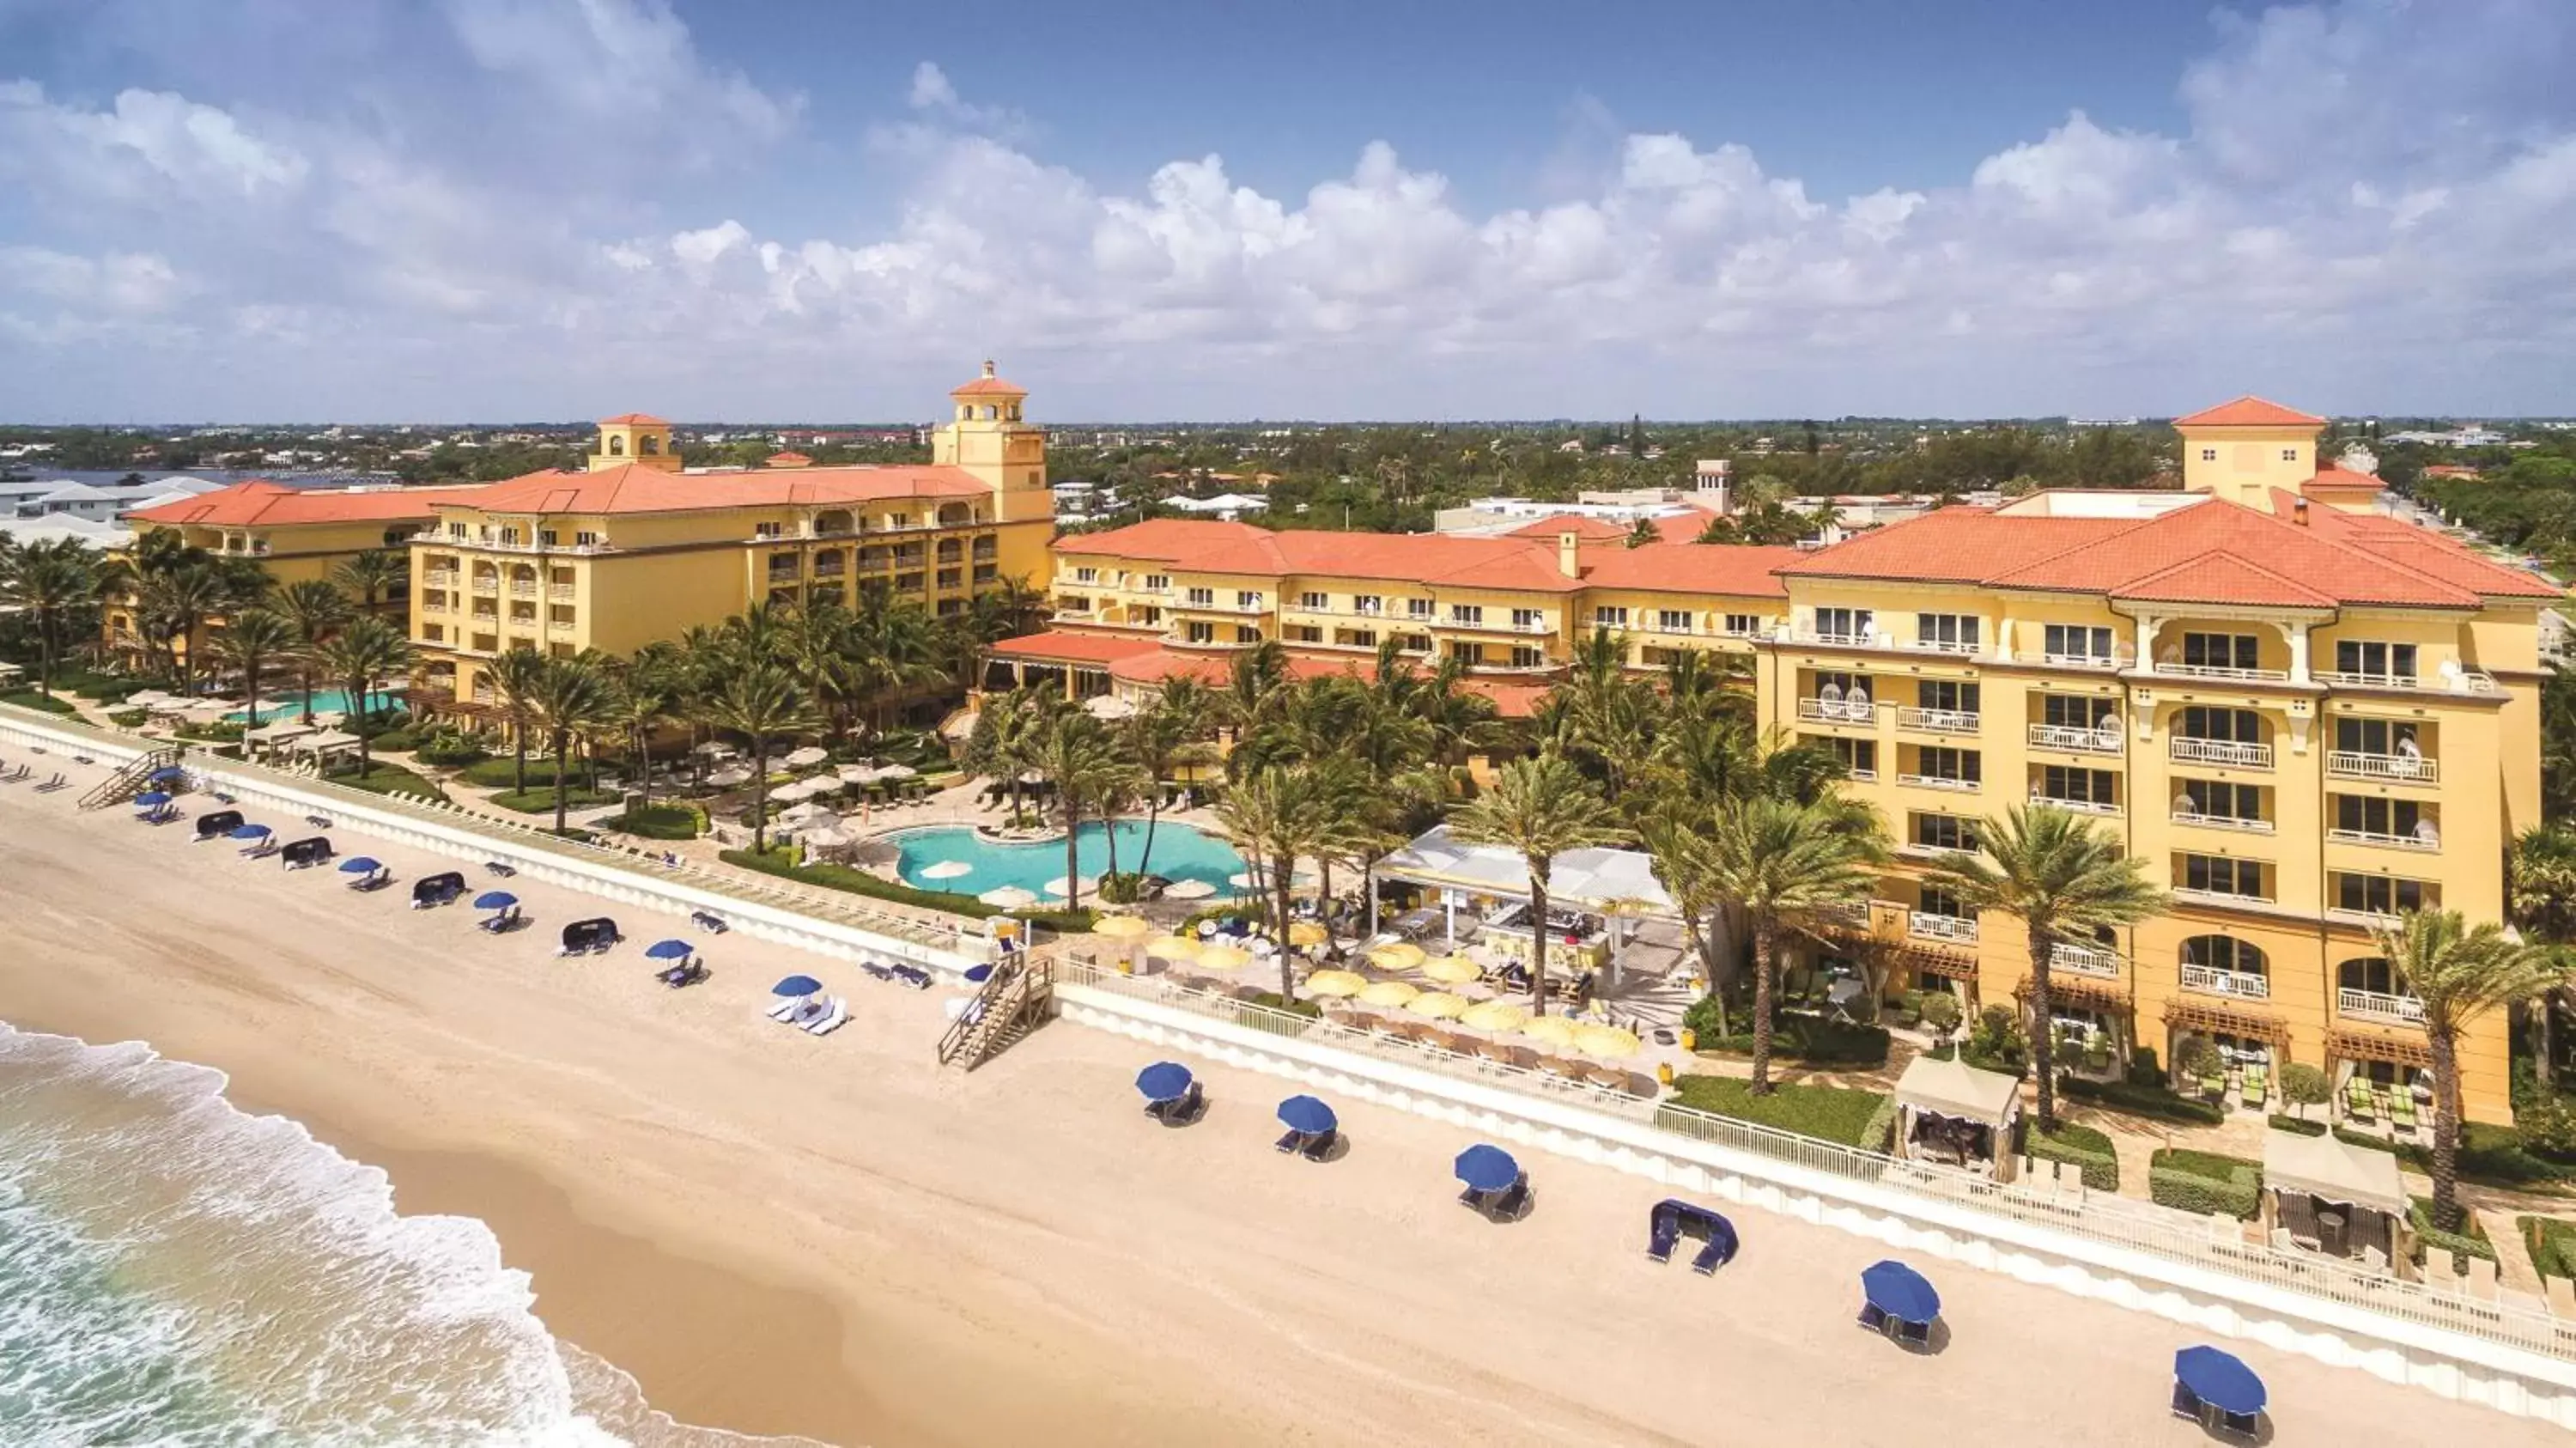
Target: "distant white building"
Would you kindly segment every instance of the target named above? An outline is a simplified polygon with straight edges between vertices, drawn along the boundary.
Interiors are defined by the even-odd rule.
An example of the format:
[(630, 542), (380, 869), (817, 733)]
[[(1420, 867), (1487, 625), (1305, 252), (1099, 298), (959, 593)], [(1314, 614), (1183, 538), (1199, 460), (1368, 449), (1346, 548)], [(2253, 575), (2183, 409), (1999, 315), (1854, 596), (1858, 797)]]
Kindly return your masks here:
[(1238, 521), (1242, 514), (1266, 512), (1268, 505), (1266, 497), (1229, 493), (1205, 499), (1173, 498), (1165, 500), (1166, 506), (1195, 517), (1213, 517), (1221, 521)]
[(2386, 434), (2382, 441), (2454, 448), (2505, 445), (2508, 440), (2504, 434), (2475, 423), (2461, 425), (2447, 432), (2416, 430)]

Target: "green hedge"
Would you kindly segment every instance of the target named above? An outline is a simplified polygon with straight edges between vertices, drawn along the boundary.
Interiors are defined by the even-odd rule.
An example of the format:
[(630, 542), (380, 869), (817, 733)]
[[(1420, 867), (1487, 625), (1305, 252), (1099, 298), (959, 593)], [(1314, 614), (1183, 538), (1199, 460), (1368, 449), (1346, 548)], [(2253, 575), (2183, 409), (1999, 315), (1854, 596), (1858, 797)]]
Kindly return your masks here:
[[(792, 848), (775, 846), (760, 855), (744, 849), (723, 851), (720, 860), (761, 872), (898, 903), (978, 919), (1006, 913), (970, 894), (920, 889), (842, 865), (827, 863), (797, 866)], [(1070, 911), (1009, 912), (1040, 927), (1068, 933), (1088, 930), (1096, 916), (1090, 908)]]
[(2467, 1234), (2457, 1234), (2441, 1231), (2432, 1227), (2432, 1203), (2429, 1197), (2417, 1196), (2411, 1198), (2409, 1218), (2418, 1238), (2414, 1261), (2420, 1265), (2426, 1261), (2423, 1249), (2427, 1247), (2443, 1247), (2463, 1262), (2460, 1271), (2465, 1274), (2465, 1259), (2472, 1257), (2497, 1261), (2495, 1249), (2473, 1211), (2466, 1216)]
[(1276, 992), (1264, 992), (1255, 998), (1255, 1003), (1271, 1008), (1310, 1018), (1320, 1018), (1322, 1014), (1321, 1007), (1313, 1002), (1301, 999), (1284, 999)]
[(385, 752), (415, 752), (419, 745), (419, 735), (413, 730), (406, 727), (384, 730), (369, 736), (370, 748)]
[(76, 713), (76, 705), (67, 699), (44, 694), (34, 689), (23, 689), (0, 694), (0, 701), (39, 711), (67, 715)]
[(2313, 1120), (2284, 1113), (2274, 1113), (2268, 1119), (2268, 1125), (2273, 1129), (2301, 1136), (2316, 1137), (2325, 1135), (2329, 1129), (2327, 1123), (2321, 1120)]
[(2149, 1181), (2151, 1198), (2159, 1204), (2197, 1214), (2222, 1213), (2248, 1221), (2259, 1213), (2263, 1176), (2259, 1161), (2179, 1148), (2165, 1148), (2151, 1155)]
[(1677, 1103), (1711, 1113), (1845, 1145), (1867, 1146), (1866, 1134), (1888, 1096), (1884, 1093), (1855, 1089), (1777, 1082), (1770, 1096), (1753, 1096), (1749, 1081), (1732, 1077), (1690, 1074), (1676, 1080)]
[(108, 716), (110, 723), (122, 728), (139, 728), (148, 722), (150, 716), (148, 710), (138, 709), (112, 711)]
[(2078, 1165), (2085, 1187), (2096, 1191), (2117, 1192), (2120, 1182), (2120, 1167), (2114, 1144), (2106, 1134), (2094, 1128), (2074, 1123), (2061, 1123), (2054, 1135), (2043, 1135), (2034, 1128), (2025, 1141), (2025, 1152), (2034, 1159)]
[(2058, 1090), (2066, 1097), (2133, 1114), (2185, 1124), (2222, 1126), (2226, 1114), (2222, 1108), (2207, 1102), (2184, 1098), (2164, 1089), (2121, 1081), (2102, 1082), (2080, 1077), (2068, 1077), (2061, 1080)]
[(56, 689), (68, 689), (81, 697), (104, 703), (118, 703), (150, 686), (151, 681), (141, 679), (76, 670), (57, 671), (55, 682)]
[(703, 813), (691, 806), (679, 804), (656, 804), (622, 814), (606, 822), (606, 827), (644, 838), (675, 841), (694, 840), (704, 831)]
[(185, 722), (175, 731), (178, 738), (194, 742), (235, 743), (242, 741), (246, 726), (238, 721)]
[[(420, 762), (441, 767), (460, 768), (477, 764), (491, 758), (490, 751), (471, 738), (427, 739), (416, 750)], [(502, 783), (513, 782), (506, 779)]]
[(1898, 1108), (1896, 1097), (1892, 1094), (1885, 1097), (1862, 1128), (1859, 1145), (1868, 1150), (1882, 1152), (1892, 1151)]
[[(514, 758), (504, 755), (481, 760), (463, 767), (460, 775), (467, 783), (486, 788), (513, 788), (517, 782), (517, 770)], [(551, 758), (532, 755), (527, 761), (526, 776), (532, 791), (538, 786), (554, 784), (556, 775), (554, 762)], [(582, 761), (575, 759), (566, 761), (565, 773), (578, 781), (587, 777)], [(603, 778), (614, 772), (609, 769), (602, 769)]]
[(2535, 1267), (2544, 1276), (2576, 1278), (2576, 1223), (2558, 1218), (2539, 1216), (2521, 1216), (2516, 1221)]
[[(1890, 1038), (1886, 1028), (1874, 1025), (1854, 1025), (1801, 1014), (1784, 1014), (1776, 1017), (1772, 1045), (1773, 1059), (1815, 1064), (1884, 1065), (1888, 1059)], [(1749, 1057), (1753, 1049), (1753, 1035), (1749, 1029), (1721, 1036), (1714, 1033), (1717, 1016), (1716, 1006), (1705, 996), (1686, 1013), (1685, 1024), (1695, 1031), (1697, 1050)]]
[[(551, 813), (556, 807), (557, 791), (550, 782), (537, 786), (532, 775), (532, 788), (523, 793), (506, 790), (488, 796), (491, 802), (504, 808), (523, 813)], [(576, 783), (565, 787), (563, 793), (567, 807), (580, 808), (620, 802), (623, 796), (613, 791), (583, 789)]]
[[(2513, 1127), (2481, 1122), (2464, 1123), (2462, 1145), (2457, 1164), (2461, 1179), (2476, 1184), (2517, 1188), (2576, 1179), (2576, 1173), (2527, 1152)], [(2429, 1175), (2432, 1155), (2428, 1145), (2398, 1142), (2339, 1127), (2334, 1130), (2337, 1138), (2353, 1145), (2394, 1154), (2410, 1169)]]
[(370, 770), (362, 776), (353, 772), (325, 775), (327, 782), (386, 795), (415, 797), (435, 801), (445, 798), (436, 784), (411, 771), (372, 760)]

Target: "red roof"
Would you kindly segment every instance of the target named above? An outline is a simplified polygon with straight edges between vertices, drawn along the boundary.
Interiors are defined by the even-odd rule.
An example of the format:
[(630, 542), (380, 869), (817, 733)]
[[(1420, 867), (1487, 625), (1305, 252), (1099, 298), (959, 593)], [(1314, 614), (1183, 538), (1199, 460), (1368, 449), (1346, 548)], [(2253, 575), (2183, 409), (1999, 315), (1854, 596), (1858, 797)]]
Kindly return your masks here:
[(2294, 603), (2330, 610), (2336, 601), (2231, 552), (2210, 553), (2115, 588), (2111, 596), (2125, 600), (2275, 606)]
[(1613, 545), (1583, 551), (1583, 581), (1587, 586), (1776, 599), (1787, 597), (1778, 570), (1807, 556), (1791, 546), (1668, 544), (1631, 548)]
[(630, 425), (641, 426), (659, 426), (666, 427), (670, 425), (666, 420), (648, 414), (638, 413), (629, 413), (602, 419), (599, 425), (604, 426)]
[(2252, 395), (2247, 395), (2173, 420), (2175, 427), (2284, 427), (2323, 428), (2327, 423), (2327, 419), (2297, 411)]
[(1558, 514), (1548, 516), (1510, 530), (1502, 536), (1552, 540), (1562, 533), (1573, 532), (1583, 541), (1602, 541), (1623, 540), (1631, 529), (1602, 519), (1578, 514)]
[[(2309, 528), (2339, 543), (2487, 597), (2559, 598), (2561, 590), (2529, 572), (2493, 561), (2442, 533), (2380, 514), (2348, 512), (2311, 505)], [(2287, 515), (2293, 511), (2295, 493), (2274, 489), (2275, 514)]]
[(1047, 631), (998, 641), (989, 647), (994, 656), (1041, 662), (1101, 665), (1161, 650), (1158, 638), (1062, 631)]
[(1589, 585), (1756, 597), (1781, 597), (1784, 591), (1769, 571), (1797, 556), (1793, 550), (1729, 548), (1667, 542), (1634, 549), (1604, 539), (1578, 553), (1580, 578), (1564, 574), (1552, 534), (1543, 538), (1265, 529), (1251, 524), (1159, 518), (1122, 528), (1061, 538), (1053, 546), (1060, 555), (1148, 560), (1182, 571), (1267, 579), (1291, 577), (1331, 578), (1526, 592), (1569, 593)]
[(2322, 488), (2328, 490), (2361, 490), (2375, 493), (2384, 487), (2382, 481), (2374, 475), (2349, 470), (2330, 464), (2319, 468), (2303, 488)]
[(951, 397), (994, 396), (1026, 397), (1026, 390), (996, 377), (993, 363), (988, 360), (983, 365), (981, 376), (953, 389)]
[(363, 522), (431, 521), (435, 504), (469, 502), (484, 492), (484, 486), (430, 488), (336, 489), (291, 489), (268, 480), (250, 480), (187, 499), (177, 500), (127, 515), (134, 521), (168, 526), (271, 527)]
[(495, 512), (547, 514), (624, 514), (695, 511), (745, 507), (847, 504), (906, 498), (974, 498), (991, 496), (991, 487), (956, 467), (899, 465), (826, 467), (714, 473), (677, 473), (631, 463), (588, 472), (545, 471), (490, 485), (469, 497), (446, 500)]
[(771, 455), (764, 460), (766, 465), (772, 467), (803, 467), (811, 464), (813, 460), (810, 456), (795, 451), (783, 451)]
[(2136, 519), (2032, 516), (1997, 519), (1991, 509), (1955, 506), (1859, 533), (1832, 547), (1804, 553), (1778, 571), (1785, 575), (1979, 583), (1992, 576), (2137, 527)]
[[(1232, 660), (1230, 653), (1174, 652), (1158, 648), (1110, 663), (1108, 671), (1113, 678), (1133, 683), (1158, 684), (1175, 677), (1188, 677), (1212, 686), (1221, 686), (1231, 678)], [(1547, 683), (1505, 680), (1469, 675), (1460, 680), (1461, 689), (1492, 699), (1503, 718), (1529, 717), (1550, 687)], [(1374, 661), (1350, 655), (1321, 655), (1290, 650), (1284, 654), (1285, 669), (1293, 679), (1308, 680), (1338, 674), (1364, 678)]]
[(1057, 553), (1086, 555), (1101, 554), (1115, 557), (1172, 562), (1251, 537), (1264, 536), (1267, 531), (1249, 524), (1197, 519), (1153, 519), (1120, 528), (1063, 536), (1051, 545)]

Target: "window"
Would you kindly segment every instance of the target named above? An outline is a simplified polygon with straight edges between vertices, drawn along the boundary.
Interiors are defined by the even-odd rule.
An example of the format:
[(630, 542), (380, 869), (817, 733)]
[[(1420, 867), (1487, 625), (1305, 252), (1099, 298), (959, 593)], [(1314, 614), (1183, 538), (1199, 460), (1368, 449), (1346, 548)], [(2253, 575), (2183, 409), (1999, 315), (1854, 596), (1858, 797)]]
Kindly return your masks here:
[(1594, 625), (1600, 628), (1625, 628), (1629, 621), (1629, 609), (1624, 606), (1606, 606), (1596, 606), (1594, 613)]
[(1543, 613), (1537, 609), (1513, 609), (1511, 616), (1513, 629), (1526, 632), (1542, 631), (1545, 626)]
[(2117, 805), (2117, 775), (2111, 771), (2050, 765), (2043, 768), (2039, 791), (2042, 799), (2110, 807)]
[(2262, 743), (2261, 721), (2256, 711), (2205, 706), (2187, 706), (2177, 714), (2176, 730), (2179, 736), (2192, 739), (2249, 743)]
[(1449, 649), (1450, 656), (1463, 665), (1470, 667), (1481, 666), (1484, 661), (1483, 644), (1473, 642), (1453, 641)]
[(1918, 776), (1931, 779), (1972, 784), (1981, 780), (1981, 751), (1941, 746), (1924, 746), (1917, 750)]
[(2049, 624), (2044, 627), (2043, 647), (2045, 656), (2052, 661), (2095, 663), (2112, 661), (2114, 655), (2112, 629), (2107, 627)]
[(1258, 626), (1236, 625), (1234, 631), (1234, 640), (1240, 644), (1259, 644), (1262, 640), (1262, 635)]
[(460, 522), (452, 522), (447, 525), (447, 536), (453, 539), (465, 539), (469, 537), (468, 525)]
[(2338, 987), (2342, 989), (2363, 991), (2386, 995), (2406, 995), (2402, 979), (2390, 959), (2374, 956), (2348, 959), (2337, 966)]
[(2043, 724), (2055, 728), (2092, 729), (2113, 719), (2110, 703), (2089, 696), (2046, 694), (2041, 696)]
[(2396, 681), (2411, 682), (2417, 677), (2417, 645), (2354, 641), (2339, 641), (2336, 645), (2336, 669), (2339, 673)]
[(1382, 599), (1376, 595), (1354, 595), (1352, 603), (1354, 612), (1363, 615), (1376, 615), (1382, 613)]
[(518, 546), (524, 542), (524, 535), (521, 529), (515, 526), (504, 526), (499, 531), (499, 542), (504, 546)]
[(772, 539), (780, 537), (783, 531), (780, 522), (759, 522), (755, 526), (755, 538)]
[(1193, 587), (1186, 591), (1185, 601), (1189, 606), (1200, 607), (1213, 607), (1213, 590), (1205, 587)]
[(1080, 584), (1087, 585), (1096, 583), (1098, 578), (1098, 571), (1096, 567), (1090, 566), (1079, 566), (1074, 571), (1075, 581)]
[(1323, 643), (1323, 631), (1319, 626), (1290, 624), (1283, 628), (1283, 638), (1290, 642), (1318, 644)]
[(2268, 962), (2264, 952), (2250, 943), (2226, 935), (2205, 935), (2188, 938), (2181, 946), (2182, 965), (2259, 976), (2268, 973)]
[(576, 530), (575, 539), (576, 546), (583, 547), (598, 547), (601, 541), (600, 534), (594, 530)]
[(1917, 637), (1919, 645), (1957, 652), (1974, 652), (1979, 642), (1980, 620), (1972, 615), (1929, 613), (1919, 613)]
[(1872, 610), (1848, 608), (1817, 608), (1816, 613), (1816, 633), (1822, 639), (1834, 642), (1857, 642), (1872, 630), (1874, 617)]
[(1526, 645), (1517, 645), (1512, 648), (1510, 656), (1511, 666), (1516, 669), (1534, 669), (1544, 665), (1545, 659), (1543, 651), (1537, 647)]
[(1399, 649), (1405, 653), (1428, 655), (1432, 649), (1432, 640), (1428, 635), (1408, 633), (1397, 635)]
[(1263, 607), (1264, 597), (1263, 592), (1250, 590), (1239, 590), (1236, 595), (1236, 604), (1239, 610), (1258, 610)]
[(1973, 715), (1980, 711), (1980, 686), (1973, 682), (1941, 680), (1923, 680), (1918, 683), (1918, 706), (1924, 710)]
[(2259, 668), (2259, 639), (2253, 635), (2245, 635), (2187, 632), (2183, 636), (2181, 662), (2185, 667), (2250, 670)]
[(2417, 837), (2425, 821), (2420, 804), (2416, 801), (2336, 794), (2333, 798), (2335, 813), (2335, 830), (2376, 836)]
[(1876, 743), (1871, 740), (1808, 736), (1803, 742), (1822, 748), (1831, 754), (1853, 778), (1866, 781), (1876, 779)]
[(2298, 449), (2294, 447), (2286, 447), (2280, 450), (2280, 460), (2289, 463), (2296, 463), (2300, 456)]
[(1658, 610), (1657, 622), (1658, 630), (1665, 633), (1690, 633), (1693, 629), (1693, 616), (1689, 610)]
[(2418, 753), (2416, 726), (2410, 723), (2380, 719), (2339, 717), (2335, 722), (2336, 730), (2335, 748), (2337, 752), (2379, 755), (2402, 755)]
[(937, 569), (936, 586), (942, 588), (954, 588), (960, 586), (962, 579), (962, 570), (954, 567)]
[(1433, 599), (1425, 598), (1412, 598), (1407, 600), (1407, 612), (1410, 617), (1421, 620), (1430, 620), (1434, 613)]
[(1340, 642), (1347, 645), (1364, 648), (1375, 648), (1379, 639), (1374, 629), (1342, 630), (1338, 636)]
[(2260, 786), (2193, 779), (2179, 781), (2173, 803), (2174, 815), (2252, 823), (2265, 819)]
[(1155, 606), (1141, 606), (1132, 610), (1132, 615), (1139, 624), (1150, 625), (1161, 625), (1163, 610)]
[(553, 529), (540, 529), (538, 535), (541, 546), (551, 548), (559, 545), (559, 533)]
[(1450, 621), (1454, 624), (1469, 626), (1481, 626), (1483, 622), (1483, 608), (1478, 605), (1452, 604), (1450, 608)]
[(2346, 912), (2388, 915), (2426, 908), (2425, 886), (2419, 881), (2344, 873), (2333, 876), (2334, 908)]
[(436, 623), (423, 623), (423, 634), (425, 641), (434, 643), (441, 642), (444, 637), (444, 630), (443, 625)]
[(1329, 596), (1323, 592), (1307, 591), (1301, 593), (1299, 607), (1308, 611), (1327, 611), (1329, 607)]
[(1170, 584), (1169, 576), (1161, 574), (1145, 574), (1142, 580), (1143, 589), (1150, 592), (1163, 592), (1168, 591)]
[(1203, 621), (1190, 621), (1185, 624), (1185, 637), (1188, 642), (1196, 644), (1208, 644), (1214, 642), (1214, 624)]
[(1920, 913), (1959, 919), (1969, 918), (1972, 914), (1956, 894), (1940, 887), (1927, 885), (1920, 890)]
[(2214, 448), (2202, 448), (2200, 455), (2200, 461), (2213, 463), (2218, 460), (2218, 451)]
[(2261, 862), (2229, 858), (2186, 854), (2181, 857), (2180, 884), (2182, 888), (2205, 893), (2251, 898), (2268, 898), (2264, 885), (2264, 867)]
[(1748, 637), (1761, 632), (1761, 618), (1756, 614), (1728, 613), (1724, 617), (1724, 631), (1727, 635), (1737, 637)]

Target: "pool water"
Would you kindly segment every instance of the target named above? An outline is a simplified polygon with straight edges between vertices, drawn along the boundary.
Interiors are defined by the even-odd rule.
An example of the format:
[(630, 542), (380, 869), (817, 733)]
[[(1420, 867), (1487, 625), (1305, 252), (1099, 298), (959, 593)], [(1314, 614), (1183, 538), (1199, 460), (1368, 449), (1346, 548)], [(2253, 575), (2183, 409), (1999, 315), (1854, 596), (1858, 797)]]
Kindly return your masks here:
[[(892, 840), (899, 848), (898, 875), (905, 883), (926, 889), (976, 894), (1011, 885), (1043, 895), (1043, 886), (1065, 874), (1066, 850), (1061, 835), (1047, 841), (1005, 844), (982, 839), (969, 827), (939, 827), (903, 833)], [(1150, 860), (1144, 857), (1146, 823), (1140, 820), (1120, 820), (1116, 826), (1118, 865), (1124, 871), (1145, 870), (1175, 880), (1200, 880), (1226, 892), (1230, 876), (1246, 871), (1245, 862), (1226, 842), (1190, 826), (1164, 821), (1155, 830)], [(1107, 835), (1101, 822), (1084, 822), (1075, 833), (1078, 871), (1086, 880), (1109, 869)], [(925, 878), (924, 870), (949, 860), (970, 865), (967, 874)]]
[[(289, 685), (281, 693), (273, 694), (264, 687), (258, 712), (260, 724), (283, 718), (300, 717), (303, 707), (301, 690)], [(355, 712), (347, 692), (339, 689), (317, 689), (312, 697), (315, 714), (331, 713), (347, 714)], [(246, 710), (236, 710), (223, 717), (229, 722), (243, 722), (249, 717)], [(394, 690), (391, 701), (399, 705), (401, 691)], [(381, 693), (374, 696), (381, 708), (387, 696)]]

